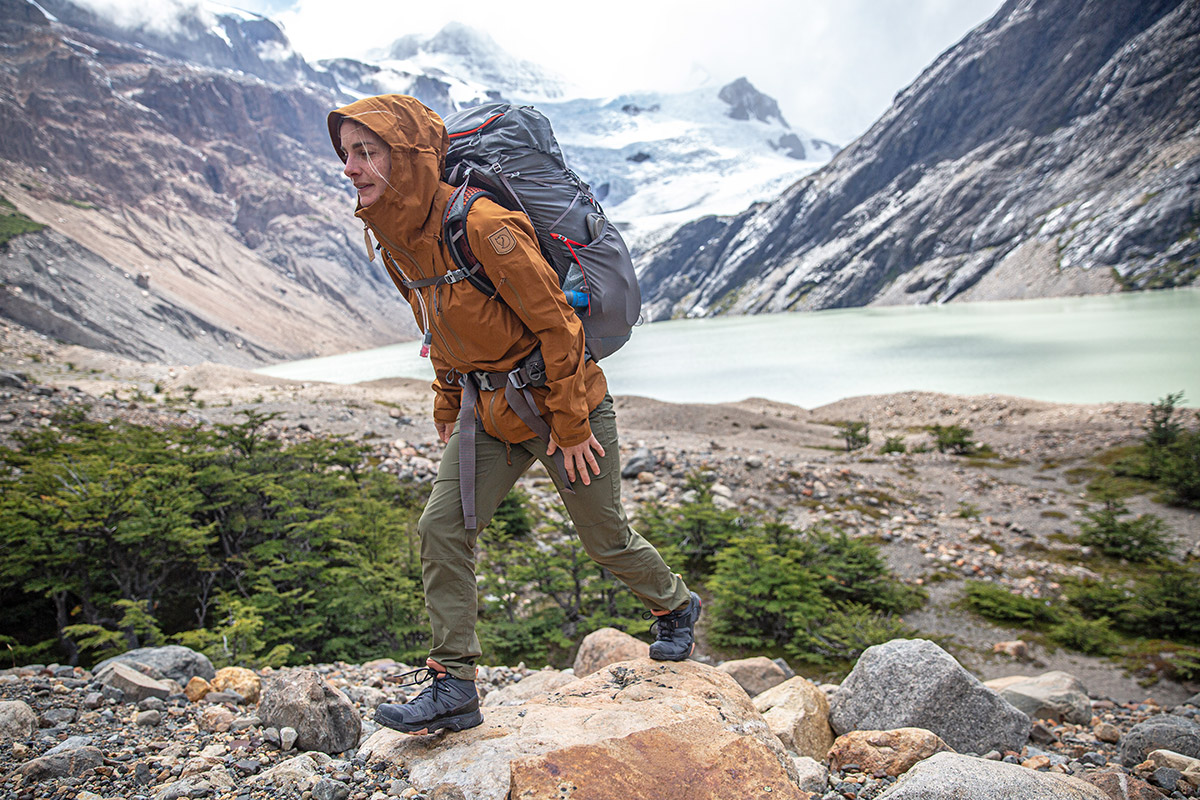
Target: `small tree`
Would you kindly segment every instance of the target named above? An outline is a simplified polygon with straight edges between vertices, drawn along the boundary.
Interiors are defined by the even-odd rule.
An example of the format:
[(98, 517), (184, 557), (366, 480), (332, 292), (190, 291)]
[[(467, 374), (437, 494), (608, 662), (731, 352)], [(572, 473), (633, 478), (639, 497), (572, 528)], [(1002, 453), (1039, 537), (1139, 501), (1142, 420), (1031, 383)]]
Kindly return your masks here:
[(1165, 523), (1156, 515), (1142, 515), (1132, 520), (1120, 519), (1130, 512), (1122, 501), (1114, 495), (1105, 495), (1101, 508), (1085, 513), (1089, 521), (1080, 523), (1082, 544), (1096, 548), (1106, 555), (1131, 561), (1142, 562), (1168, 555), (1170, 551)]
[(970, 429), (957, 425), (944, 426), (934, 425), (926, 428), (933, 434), (938, 451), (944, 453), (948, 452), (958, 455), (966, 455), (974, 452), (976, 445), (972, 439), (973, 433)]
[(838, 425), (839, 433), (845, 442), (847, 452), (862, 448), (870, 444), (869, 429), (869, 423), (865, 421), (846, 421)]
[[(1174, 502), (1185, 507), (1200, 508), (1200, 426), (1199, 429), (1180, 433), (1165, 454), (1160, 465), (1160, 480), (1172, 493)], [(1200, 412), (1196, 418), (1200, 424)]]

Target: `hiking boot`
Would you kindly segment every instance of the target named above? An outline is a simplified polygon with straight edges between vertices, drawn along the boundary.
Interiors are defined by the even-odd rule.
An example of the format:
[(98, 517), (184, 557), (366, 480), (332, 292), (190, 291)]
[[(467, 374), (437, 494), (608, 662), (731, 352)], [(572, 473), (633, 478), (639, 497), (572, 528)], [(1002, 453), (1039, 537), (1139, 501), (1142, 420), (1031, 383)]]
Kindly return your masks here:
[(651, 627), (657, 626), (657, 639), (650, 647), (649, 655), (653, 660), (680, 661), (687, 659), (694, 651), (694, 626), (701, 613), (702, 603), (696, 592), (690, 592), (690, 601), (686, 606), (663, 615), (656, 616), (655, 621)]
[(402, 685), (414, 686), (429, 681), (433, 681), (415, 699), (405, 704), (382, 704), (377, 707), (374, 719), (380, 724), (397, 731), (415, 734), (430, 734), (443, 729), (459, 731), (481, 725), (483, 718), (474, 681), (456, 678), (431, 667), (425, 667), (403, 674), (400, 679), (416, 676)]

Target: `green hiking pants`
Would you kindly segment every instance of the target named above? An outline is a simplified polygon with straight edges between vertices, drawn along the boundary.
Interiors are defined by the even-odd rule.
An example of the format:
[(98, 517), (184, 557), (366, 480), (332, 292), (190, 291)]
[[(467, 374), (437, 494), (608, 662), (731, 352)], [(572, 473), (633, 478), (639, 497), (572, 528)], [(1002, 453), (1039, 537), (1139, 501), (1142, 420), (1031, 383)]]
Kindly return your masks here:
[[(430, 656), (457, 678), (474, 679), (476, 659), (482, 654), (475, 630), (477, 611), (477, 587), (475, 573), (476, 533), (465, 528), (459, 481), (459, 438), (457, 426), (444, 452), (435, 484), (419, 523), (425, 600), (432, 631)], [(622, 580), (651, 611), (671, 611), (689, 602), (690, 594), (682, 578), (672, 572), (652, 545), (630, 528), (620, 500), (620, 460), (615, 416), (611, 396), (606, 396), (589, 417), (592, 433), (604, 448), (605, 457), (596, 457), (601, 471), (585, 486), (577, 476), (571, 495), (558, 488), (584, 549), (593, 560)], [(507, 493), (535, 459), (542, 461), (558, 486), (557, 471), (539, 438), (508, 446), (479, 429), (476, 435), (476, 511), (481, 531)]]

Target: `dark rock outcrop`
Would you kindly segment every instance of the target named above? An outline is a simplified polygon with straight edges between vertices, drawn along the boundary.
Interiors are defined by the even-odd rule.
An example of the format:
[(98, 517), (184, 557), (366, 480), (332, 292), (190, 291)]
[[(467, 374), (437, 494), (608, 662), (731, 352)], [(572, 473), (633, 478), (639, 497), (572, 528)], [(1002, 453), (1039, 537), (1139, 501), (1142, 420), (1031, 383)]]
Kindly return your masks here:
[(868, 132), (819, 172), (799, 182), (773, 203), (756, 206), (731, 219), (694, 221), (640, 260), (645, 315), (652, 319), (731, 312), (742, 313), (1089, 293), (1195, 283), (1200, 275), (1200, 29), (1200, 5), (1177, 0), (1010, 0), (995, 16), (937, 59)]

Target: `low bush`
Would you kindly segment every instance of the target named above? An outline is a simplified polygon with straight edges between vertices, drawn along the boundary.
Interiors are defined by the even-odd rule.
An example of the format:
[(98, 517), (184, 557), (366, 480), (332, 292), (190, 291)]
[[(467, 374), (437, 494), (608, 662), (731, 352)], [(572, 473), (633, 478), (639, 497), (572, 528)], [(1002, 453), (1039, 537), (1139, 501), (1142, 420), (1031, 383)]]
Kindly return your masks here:
[(1136, 562), (1144, 562), (1168, 556), (1171, 550), (1167, 537), (1167, 527), (1161, 518), (1154, 515), (1144, 514), (1134, 519), (1121, 519), (1130, 513), (1125, 503), (1110, 494), (1105, 496), (1102, 507), (1084, 514), (1088, 521), (1080, 523), (1081, 535), (1079, 540), (1081, 544), (1093, 547), (1108, 556)]
[(927, 430), (934, 435), (935, 446), (939, 452), (960, 455), (966, 455), (975, 452), (977, 444), (972, 440), (973, 430), (957, 425), (944, 426), (938, 425), (928, 426)]
[(1000, 585), (982, 581), (968, 581), (965, 588), (964, 603), (968, 609), (986, 618), (1000, 623), (1020, 625), (1038, 630), (1043, 629), (1048, 625), (1058, 623), (1061, 619), (1059, 612), (1049, 600), (1026, 597), (1012, 592)]

